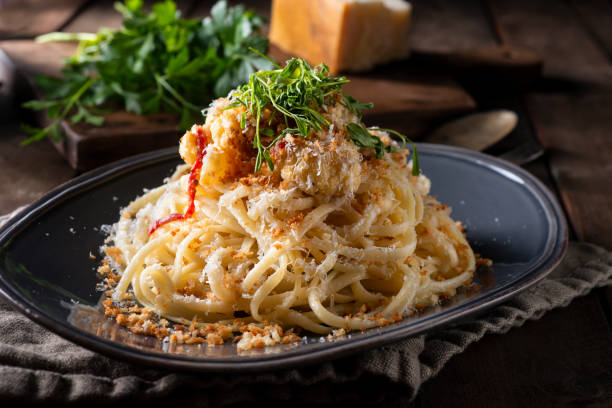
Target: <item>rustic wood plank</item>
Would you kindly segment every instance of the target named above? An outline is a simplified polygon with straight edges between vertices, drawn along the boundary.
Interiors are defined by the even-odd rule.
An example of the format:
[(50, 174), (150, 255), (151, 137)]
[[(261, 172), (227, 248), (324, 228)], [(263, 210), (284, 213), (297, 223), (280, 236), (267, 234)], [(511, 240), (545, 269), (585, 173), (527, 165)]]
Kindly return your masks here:
[(437, 377), (425, 383), (419, 396), (420, 407), (512, 407), (573, 406), (604, 406), (612, 400), (612, 353), (612, 335), (595, 294), (573, 300), (570, 307), (552, 311), (536, 322), (528, 322), (521, 328), (512, 329), (506, 334), (486, 336), (475, 345), (453, 358)]
[(410, 40), (413, 48), (416, 52), (431, 53), (453, 53), (498, 45), (497, 41), (491, 30), (487, 17), (480, 0), (456, 1), (434, 0), (414, 0), (413, 5), (413, 23)]
[(19, 125), (17, 121), (0, 125), (0, 163), (0, 198), (0, 215), (7, 213), (22, 205), (28, 204), (39, 198), (49, 190), (73, 177), (75, 173), (49, 143), (38, 143), (25, 147), (20, 146), (21, 141), (25, 140), (26, 135), (19, 131)]
[(68, 24), (62, 30), (66, 32), (97, 32), (100, 27), (105, 27), (115, 29), (121, 28), (122, 15), (115, 10), (113, 4), (116, 2), (113, 0), (98, 0), (88, 6)]
[(542, 57), (545, 62), (543, 74), (548, 77), (589, 84), (612, 86), (612, 68), (604, 53), (590, 37), (584, 27), (578, 20), (572, 8), (565, 3), (555, 0), (542, 0), (538, 1), (524, 0), (511, 1), (495, 0), (488, 0), (491, 8), (492, 13), (498, 22), (510, 44), (532, 49)]
[[(33, 201), (55, 186), (69, 179), (75, 174), (49, 143), (41, 143), (26, 147), (20, 146), (21, 141), (27, 137), (19, 129), (19, 124), (16, 119), (18, 106), (23, 99), (24, 90), (15, 77), (15, 69), (6, 56), (0, 52), (0, 103), (1, 107), (0, 118), (0, 173), (0, 214), (4, 214)], [(3, 104), (13, 103), (12, 107)]]
[(579, 239), (595, 243), (612, 250), (612, 167), (609, 162), (612, 155), (612, 116), (609, 111), (612, 104), (612, 93), (576, 95), (566, 94), (532, 94), (527, 97), (528, 107), (534, 122), (538, 136), (543, 144), (548, 150), (551, 169), (573, 226)]
[(462, 2), (443, 0), (414, 2), (414, 18), (410, 39), (413, 51), (411, 63), (418, 62), (452, 74), (457, 77), (464, 83), (476, 83), (488, 88), (525, 89), (540, 76), (542, 61), (536, 53), (520, 47), (504, 44), (495, 23), (491, 21), (489, 9), (483, 6), (483, 0), (473, 0)]
[[(62, 31), (71, 32), (97, 32), (99, 28), (103, 27), (117, 29), (121, 27), (122, 15), (114, 9), (115, 0), (98, 0), (86, 8), (68, 24), (64, 27)], [(198, 0), (174, 0), (177, 5), (177, 9), (181, 11), (183, 15), (187, 15), (197, 1)], [(150, 9), (151, 5), (160, 0), (144, 0), (144, 10)]]
[(490, 21), (489, 7), (483, 7), (483, 0), (472, 0), (461, 2), (442, 0), (414, 2), (414, 17), (410, 40), (414, 51), (415, 57), (420, 58), (426, 57), (463, 67), (488, 66), (514, 67), (540, 65), (542, 60), (534, 53), (517, 47), (506, 46), (495, 22)]
[(74, 16), (88, 0), (10, 0), (0, 2), (0, 39), (29, 38), (52, 31), (58, 30)]
[(603, 308), (610, 327), (612, 327), (612, 286), (608, 286), (596, 290), (593, 292), (598, 294), (601, 302), (602, 308)]
[(72, 167), (80, 172), (89, 170), (116, 160), (133, 155), (162, 148), (175, 146), (178, 152), (178, 142), (183, 133), (178, 129), (179, 118), (177, 114), (159, 113), (147, 115), (138, 115), (121, 110), (104, 115), (105, 122), (103, 128), (83, 123), (74, 124), (66, 121), (62, 121), (62, 130), (66, 137), (60, 142), (54, 142), (57, 148), (66, 158)]
[(347, 75), (351, 82), (345, 86), (346, 92), (361, 101), (366, 101), (374, 103), (374, 109), (364, 112), (364, 122), (371, 125), (394, 129), (405, 134), (409, 137), (420, 137), (437, 122), (450, 117), (471, 111), (476, 108), (476, 103), (468, 93), (455, 82), (449, 78), (441, 76), (427, 78), (423, 76), (401, 77), (391, 77), (387, 79), (373, 78), (369, 75)]
[(59, 76), (63, 63), (63, 59), (72, 55), (76, 50), (76, 44), (68, 43), (51, 43), (43, 44), (37, 43), (32, 40), (11, 40), (7, 41), (0, 41), (0, 47), (9, 57), (21, 72), (31, 78), (37, 75)]
[(440, 111), (451, 111), (455, 112), (469, 110), (475, 108), (475, 102), (465, 91), (452, 81), (443, 77), (428, 81), (427, 78), (420, 78), (416, 77), (411, 80), (385, 80), (372, 78), (367, 75), (349, 75), (350, 82), (345, 87), (346, 92), (362, 101), (374, 101), (373, 113), (400, 112), (410, 111), (423, 116)]
[(568, 0), (571, 5), (576, 11), (585, 25), (586, 29), (606, 52), (609, 58), (612, 58), (612, 3), (608, 0)]

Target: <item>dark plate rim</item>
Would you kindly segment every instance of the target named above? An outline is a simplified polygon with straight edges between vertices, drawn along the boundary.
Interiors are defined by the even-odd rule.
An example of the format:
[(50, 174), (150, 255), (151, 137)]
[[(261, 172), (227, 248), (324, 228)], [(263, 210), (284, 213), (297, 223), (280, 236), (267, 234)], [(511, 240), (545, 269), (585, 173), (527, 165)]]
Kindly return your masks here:
[[(3, 278), (4, 271), (0, 267), (0, 293), (26, 317), (75, 343), (118, 359), (124, 359), (158, 368), (202, 372), (222, 372), (231, 373), (281, 369), (318, 362), (324, 359), (337, 358), (376, 346), (380, 346), (455, 322), (465, 317), (485, 310), (532, 286), (551, 272), (563, 260), (568, 244), (568, 229), (563, 210), (552, 193), (545, 185), (525, 170), (505, 160), (458, 147), (417, 143), (419, 151), (465, 160), (493, 171), (522, 184), (542, 203), (549, 222), (549, 234), (545, 252), (540, 257), (537, 264), (530, 268), (520, 279), (510, 282), (484, 297), (477, 297), (455, 308), (428, 316), (415, 323), (405, 326), (400, 325), (378, 335), (355, 338), (346, 341), (327, 343), (326, 347), (292, 354), (278, 353), (253, 356), (244, 359), (211, 358), (201, 359), (185, 356), (147, 351), (113, 342), (60, 321), (26, 300)], [(6, 247), (12, 238), (53, 207), (78, 194), (119, 177), (127, 172), (177, 158), (177, 148), (171, 147), (129, 157), (85, 173), (57, 187), (29, 206), (0, 229), (0, 249)]]

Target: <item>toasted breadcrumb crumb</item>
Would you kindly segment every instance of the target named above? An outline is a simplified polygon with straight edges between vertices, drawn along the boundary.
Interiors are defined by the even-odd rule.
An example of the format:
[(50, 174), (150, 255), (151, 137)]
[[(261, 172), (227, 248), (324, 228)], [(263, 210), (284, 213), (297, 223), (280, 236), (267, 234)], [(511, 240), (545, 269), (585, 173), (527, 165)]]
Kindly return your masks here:
[(476, 266), (478, 266), (491, 267), (493, 263), (491, 259), (481, 257), (481, 255), (476, 253), (475, 256)]
[[(231, 324), (209, 323), (200, 323), (194, 318), (190, 323), (184, 320), (179, 324), (171, 324), (165, 319), (158, 316), (151, 310), (137, 304), (132, 293), (126, 293), (118, 306), (112, 299), (113, 289), (119, 281), (121, 277), (113, 271), (107, 259), (103, 259), (97, 271), (102, 276), (104, 284), (103, 289), (104, 296), (101, 302), (105, 315), (135, 334), (151, 336), (173, 344), (179, 344), (196, 345), (205, 342), (209, 348), (222, 344), (228, 339), (237, 344), (238, 352), (246, 350), (279, 344), (286, 344), (303, 341), (301, 337), (294, 333), (292, 329), (285, 331), (278, 324), (265, 322), (260, 325), (251, 323), (247, 324), (238, 319), (234, 320)], [(119, 254), (111, 249), (107, 255), (108, 257)]]

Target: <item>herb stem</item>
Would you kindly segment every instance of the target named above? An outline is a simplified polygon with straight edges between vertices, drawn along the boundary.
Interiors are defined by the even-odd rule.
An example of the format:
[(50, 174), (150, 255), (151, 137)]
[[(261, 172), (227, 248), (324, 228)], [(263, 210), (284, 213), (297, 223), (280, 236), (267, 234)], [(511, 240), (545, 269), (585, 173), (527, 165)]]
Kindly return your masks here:
[(40, 35), (35, 38), (35, 42), (39, 43), (58, 42), (65, 42), (88, 41), (95, 41), (97, 38), (97, 34), (89, 33), (74, 33), (56, 32), (53, 32), (41, 35)]
[(161, 76), (155, 72), (155, 78), (158, 83), (171, 94), (171, 95), (185, 106), (193, 110), (198, 111), (200, 110), (200, 108), (186, 100)]
[(91, 86), (94, 82), (96, 78), (89, 78), (68, 100), (68, 102), (65, 107), (59, 119), (63, 119), (70, 111), (74, 105), (80, 98)]
[(258, 50), (252, 47), (249, 47), (249, 50), (254, 53), (265, 59), (278, 69), (281, 69), (282, 67), (281, 65), (269, 57)]

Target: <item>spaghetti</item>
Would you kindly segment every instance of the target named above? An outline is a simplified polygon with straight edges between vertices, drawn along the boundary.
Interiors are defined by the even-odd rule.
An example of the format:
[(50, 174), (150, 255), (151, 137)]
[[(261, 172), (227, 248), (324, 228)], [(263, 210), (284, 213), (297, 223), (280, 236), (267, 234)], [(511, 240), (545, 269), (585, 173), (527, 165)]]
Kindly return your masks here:
[[(383, 130), (369, 130), (391, 151), (382, 157), (350, 140), (347, 130), (348, 123), (361, 123), (359, 117), (335, 96), (327, 99), (318, 112), (329, 125), (310, 131), (307, 138), (285, 131), (289, 126), (273, 107), (267, 105), (257, 117), (244, 106), (234, 104), (232, 95), (213, 102), (204, 125), (196, 125), (181, 138), (180, 154), (186, 162), (161, 186), (136, 199), (125, 208), (111, 235), (124, 269), (111, 297), (118, 304), (131, 289), (140, 304), (169, 320), (238, 324), (273, 322), (285, 328), (296, 327), (324, 335), (336, 329), (362, 330), (396, 321), (438, 301), (442, 297), (454, 295), (457, 288), (470, 282), (475, 268), (475, 257), (458, 224), (451, 219), (449, 208), (428, 195), (430, 182), (424, 175), (413, 175), (405, 153)], [(257, 131), (262, 131), (263, 142), (277, 139), (268, 152), (274, 166), (255, 171), (257, 150), (252, 148)]]

